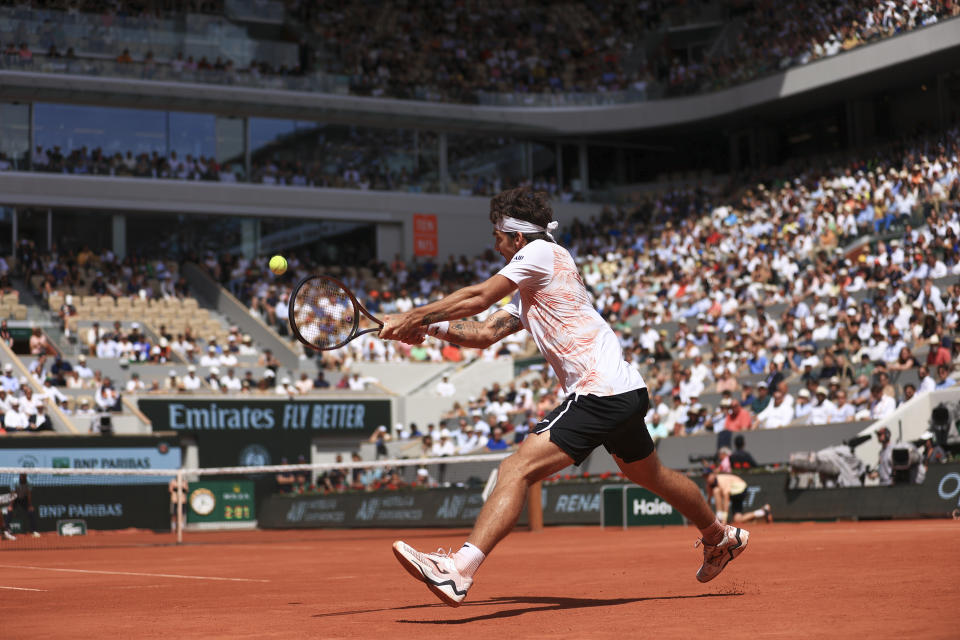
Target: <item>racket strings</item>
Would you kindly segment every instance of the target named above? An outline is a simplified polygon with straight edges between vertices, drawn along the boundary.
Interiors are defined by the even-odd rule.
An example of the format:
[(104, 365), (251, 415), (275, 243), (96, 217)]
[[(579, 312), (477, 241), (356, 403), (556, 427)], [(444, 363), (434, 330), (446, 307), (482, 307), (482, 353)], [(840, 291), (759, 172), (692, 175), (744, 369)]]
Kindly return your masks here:
[(350, 338), (355, 326), (356, 310), (349, 294), (342, 287), (326, 279), (314, 278), (302, 284), (297, 292), (294, 303), (294, 321), (303, 339), (319, 348), (331, 348), (342, 344)]

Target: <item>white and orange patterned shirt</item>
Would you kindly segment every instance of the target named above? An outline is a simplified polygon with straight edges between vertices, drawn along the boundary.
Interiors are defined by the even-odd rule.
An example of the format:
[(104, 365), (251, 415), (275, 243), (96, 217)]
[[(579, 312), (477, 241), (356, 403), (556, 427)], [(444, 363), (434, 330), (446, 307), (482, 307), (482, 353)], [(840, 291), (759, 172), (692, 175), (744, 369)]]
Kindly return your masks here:
[(519, 318), (556, 374), (565, 392), (603, 396), (614, 395), (645, 387), (644, 379), (636, 368), (625, 361), (619, 341), (611, 328), (595, 309), (569, 252), (559, 245), (543, 240), (536, 240), (523, 247), (498, 273), (516, 284), (519, 290), (504, 310)]

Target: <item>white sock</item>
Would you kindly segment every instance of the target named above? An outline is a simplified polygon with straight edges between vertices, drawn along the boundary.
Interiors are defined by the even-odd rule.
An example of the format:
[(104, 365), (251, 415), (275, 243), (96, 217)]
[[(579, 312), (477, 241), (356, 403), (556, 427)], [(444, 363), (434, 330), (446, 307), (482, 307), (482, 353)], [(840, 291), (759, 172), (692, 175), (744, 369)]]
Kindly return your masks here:
[(454, 562), (457, 569), (463, 576), (471, 578), (484, 560), (486, 555), (477, 547), (469, 543), (464, 543), (461, 549), (454, 554)]
[(764, 509), (759, 509), (755, 511), (754, 512), (754, 516), (758, 518), (766, 517), (765, 516), (766, 513)]

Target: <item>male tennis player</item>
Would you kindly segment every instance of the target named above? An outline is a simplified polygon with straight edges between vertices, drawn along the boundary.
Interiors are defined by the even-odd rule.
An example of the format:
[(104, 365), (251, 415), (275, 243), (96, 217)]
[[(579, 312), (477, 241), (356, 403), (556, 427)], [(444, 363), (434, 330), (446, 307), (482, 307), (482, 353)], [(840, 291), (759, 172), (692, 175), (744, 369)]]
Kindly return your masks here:
[[(425, 332), (461, 346), (483, 348), (523, 328), (528, 330), (568, 395), (565, 400), (541, 421), (515, 454), (501, 462), (497, 484), (482, 510), (466, 543), (454, 554), (420, 552), (399, 540), (392, 545), (396, 556), (405, 569), (449, 606), (460, 606), (481, 563), (515, 525), (530, 486), (572, 464), (581, 464), (595, 447), (603, 444), (628, 478), (666, 499), (701, 530), (705, 558), (696, 578), (703, 583), (713, 579), (747, 547), (748, 531), (720, 523), (692, 480), (661, 465), (643, 419), (649, 408), (648, 392), (639, 371), (625, 361), (616, 334), (594, 308), (570, 254), (556, 243), (550, 231), (558, 228), (546, 195), (521, 188), (500, 193), (492, 199), (490, 216), (496, 248), (508, 264), (482, 284), (467, 286), (437, 301), (402, 314), (386, 316), (379, 337), (413, 343), (422, 341)], [(512, 302), (489, 316), (484, 322), (463, 321), (511, 294)]]
[(744, 504), (747, 493), (748, 483), (740, 477), (731, 473), (725, 473), (713, 468), (707, 467), (704, 471), (704, 481), (708, 496), (713, 498), (718, 518), (723, 522), (731, 522), (738, 524), (763, 519), (767, 522), (773, 522), (771, 509), (769, 504), (764, 504), (762, 508), (744, 512)]

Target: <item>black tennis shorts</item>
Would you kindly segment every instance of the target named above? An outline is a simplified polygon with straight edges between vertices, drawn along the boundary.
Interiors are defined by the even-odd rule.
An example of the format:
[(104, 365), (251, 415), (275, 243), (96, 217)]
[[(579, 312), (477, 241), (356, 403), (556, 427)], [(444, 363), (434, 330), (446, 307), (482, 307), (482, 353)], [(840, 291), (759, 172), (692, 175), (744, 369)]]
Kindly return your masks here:
[(629, 463), (644, 459), (654, 451), (654, 444), (643, 419), (649, 409), (649, 396), (646, 387), (611, 396), (603, 396), (575, 394), (569, 396), (536, 426), (535, 432), (539, 434), (549, 430), (550, 440), (573, 458), (575, 464), (579, 466), (596, 447), (602, 444), (608, 452)]
[(730, 497), (730, 502), (728, 516), (728, 521), (731, 521), (734, 514), (743, 513), (743, 508), (745, 499), (747, 492), (745, 491), (741, 493)]

